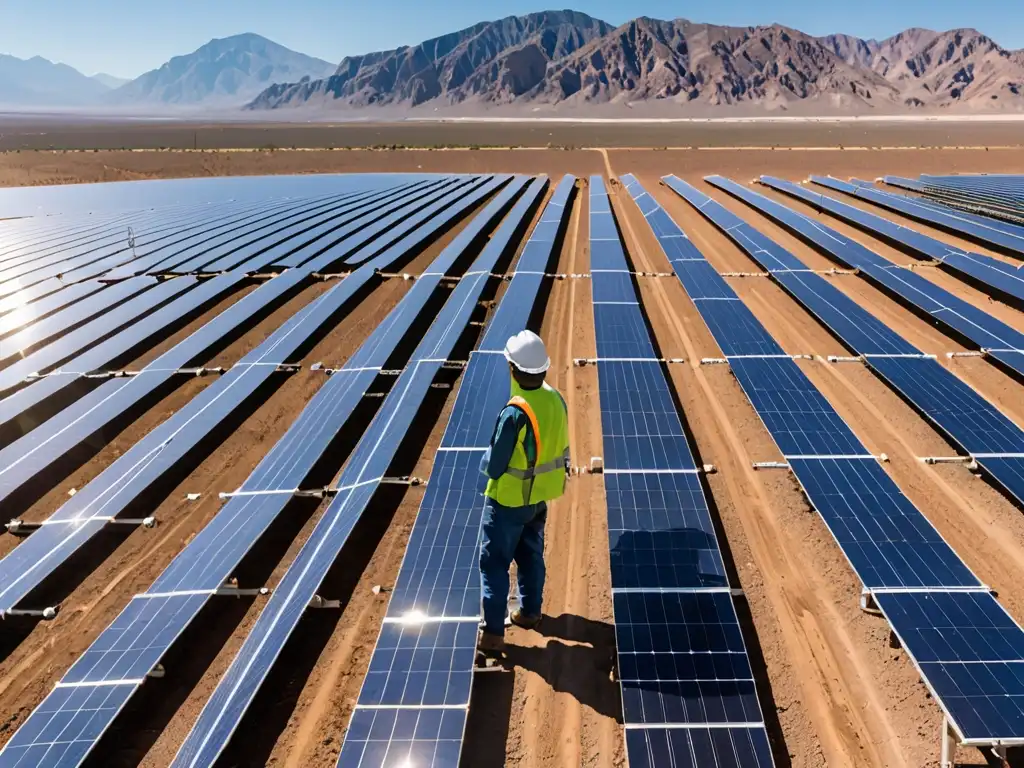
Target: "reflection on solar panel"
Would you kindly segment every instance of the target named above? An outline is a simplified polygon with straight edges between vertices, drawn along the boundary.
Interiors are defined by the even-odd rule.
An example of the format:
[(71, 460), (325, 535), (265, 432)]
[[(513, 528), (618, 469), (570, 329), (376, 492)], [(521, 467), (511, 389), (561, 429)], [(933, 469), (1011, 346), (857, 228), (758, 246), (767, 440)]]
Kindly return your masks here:
[[(778, 254), (787, 254), (786, 262), (796, 258), (710, 199), (701, 207), (701, 212), (726, 233), (756, 262), (771, 273), (777, 282), (851, 350), (864, 358), (865, 363), (884, 381), (906, 399), (966, 453), (979, 456), (978, 463), (999, 486), (1012, 495), (1018, 493), (1017, 481), (1024, 472), (1024, 431), (950, 371), (912, 345), (882, 323), (874, 316), (821, 277), (802, 266), (803, 271), (777, 270)], [(760, 197), (734, 183), (720, 177), (709, 177), (709, 182), (743, 199)], [(987, 462), (996, 459), (1002, 460), (992, 471)]]
[[(821, 425), (820, 417), (809, 417), (802, 409), (780, 408), (768, 410), (765, 403), (779, 404), (798, 382), (807, 394), (817, 391), (792, 360), (784, 357), (762, 360), (764, 369), (753, 372), (746, 368), (750, 360), (730, 360), (734, 375), (781, 449), (805, 494), (832, 532), (870, 596), (889, 617), (893, 602), (933, 602), (975, 606), (974, 610), (965, 607), (950, 618), (957, 630), (975, 626), (979, 611), (990, 617), (1003, 615), (1001, 627), (1015, 662), (1024, 662), (1024, 631), (1003, 613), (993, 597), (849, 431), (845, 430), (856, 443), (844, 447), (850, 456), (805, 454), (793, 455), (787, 447), (795, 430), (805, 432), (806, 424)], [(1024, 719), (1017, 719), (1010, 733), (1003, 729), (1007, 718), (1015, 719), (1020, 711), (1017, 701), (997, 702), (1008, 690), (1000, 680), (983, 672), (966, 687), (963, 667), (943, 671), (929, 670), (924, 663), (939, 637), (948, 636), (940, 623), (917, 623), (922, 632), (900, 634), (905, 649), (918, 666), (947, 717), (947, 725), (963, 744), (992, 744), (1005, 737), (1024, 740)], [(728, 227), (728, 234), (744, 247), (775, 245), (755, 237), (747, 224), (736, 226), (735, 217), (721, 215), (725, 209), (687, 183), (671, 175), (664, 182), (719, 227)], [(734, 312), (757, 322), (741, 302), (731, 302)], [(627, 176), (634, 198), (646, 195), (639, 183)], [(782, 263), (777, 245), (763, 263)], [(695, 257), (701, 253), (686, 239), (688, 251)], [(961, 700), (965, 692), (976, 699), (966, 706)], [(676, 248), (685, 235), (677, 228)], [(827, 311), (819, 300), (812, 311)], [(817, 393), (824, 409), (828, 403)], [(999, 717), (983, 719), (995, 711)]]
[(917, 182), (896, 177), (886, 177), (886, 182), (912, 189), (944, 205), (967, 211), (974, 215), (981, 214), (989, 221), (997, 221), (1019, 229), (1024, 223), (1024, 206), (1021, 195), (1024, 184), (1021, 176), (1000, 174), (982, 175), (937, 176), (921, 175)]
[[(630, 272), (602, 178), (591, 177), (591, 251), (604, 244), (601, 270), (592, 269), (602, 431), (604, 438), (604, 478), (608, 507), (614, 616), (629, 765), (701, 765), (748, 768), (774, 765), (749, 663), (706, 498), (664, 371), (657, 357), (632, 282), (620, 279)], [(620, 311), (614, 324), (602, 321), (600, 296), (611, 295)], [(652, 200), (633, 195), (649, 219), (661, 209)], [(708, 744), (709, 733), (715, 733), (718, 750)], [(602, 349), (612, 350), (619, 359), (606, 359)], [(623, 179), (631, 193), (632, 176)], [(628, 339), (620, 329), (630, 328)]]
[[(960, 338), (965, 338), (986, 351), (986, 358), (1024, 376), (1024, 357), (1010, 350), (1024, 349), (1024, 334), (932, 283), (917, 272), (901, 268), (872, 251), (812, 218), (804, 215), (735, 183), (719, 177), (709, 177), (708, 181), (750, 205), (834, 259), (842, 266), (857, 270), (882, 289), (909, 305), (927, 319)], [(818, 195), (796, 185), (764, 176), (762, 182), (806, 200), (818, 199)]]
[[(203, 440), (209, 440), (221, 424), (237, 409), (266, 394), (267, 386), (281, 364), (292, 362), (293, 357), (312, 338), (338, 320), (374, 276), (377, 269), (386, 269), (415, 253), (464, 214), (509, 180), (506, 176), (484, 184), (431, 220), (430, 224), (412, 232), (380, 256), (366, 263), (329, 291), (316, 299), (287, 321), (228, 372), (127, 451), (60, 508), (46, 523), (0, 562), (0, 616), (12, 609), (74, 552), (119, 514), (137, 505), (160, 479), (193, 460), (192, 452)], [(254, 517), (261, 507), (274, 503), (272, 496), (252, 501)]]
[[(150, 404), (183, 379), (178, 371), (198, 364), (240, 330), (250, 327), (281, 302), (299, 290), (309, 277), (308, 270), (289, 271), (267, 282), (211, 320), (144, 368), (138, 375), (128, 378), (83, 381), (83, 376), (53, 376), (43, 381), (78, 387), (91, 383), (99, 386), (51, 418), (33, 427), (22, 436), (0, 450), (0, 504), (8, 515), (15, 515), (46, 491), (39, 480), (45, 479), (52, 483), (74, 468), (68, 460), (82, 444), (102, 445), (112, 426), (127, 414), (133, 414)], [(23, 421), (14, 420), (15, 426), (22, 427)]]
[[(96, 640), (0, 753), (0, 765), (14, 764), (26, 754), (46, 754), (45, 764), (78, 765), (90, 751), (128, 698), (211, 596), (222, 586), (254, 543), (291, 498), (291, 493), (273, 493), (235, 496), (187, 546), (145, 593), (136, 597), (108, 629)], [(367, 351), (349, 361), (354, 365), (330, 378), (273, 452), (279, 458), (273, 471), (265, 460), (256, 471), (264, 488), (276, 489), (278, 476), (298, 477), (304, 461), (307, 474), (319, 456), (312, 450), (317, 440), (323, 449), (345, 422), (354, 405), (353, 394), (364, 392), (380, 371), (380, 365), (415, 320), (413, 314), (397, 309), (401, 321), (383, 324), (368, 341)], [(290, 357), (313, 332), (335, 319), (343, 303), (379, 269), (388, 267), (399, 255), (393, 249), (363, 266), (284, 325), (269, 340), (194, 401), (204, 400), (206, 393), (229, 379), (246, 386), (246, 373), (264, 376)], [(66, 696), (67, 689), (91, 690), (119, 688), (119, 705), (93, 714), (88, 729), (77, 736), (73, 747), (54, 744), (49, 732), (58, 724), (80, 716)], [(66, 549), (80, 546), (82, 530), (87, 538), (102, 522), (104, 491), (99, 501), (56, 519), (73, 520), (74, 526), (46, 525), (40, 532), (59, 531), (65, 538), (48, 553), (53, 560), (66, 557)], [(181, 413), (191, 410), (191, 422), (179, 426), (153, 453), (131, 462), (134, 471), (167, 452), (195, 443), (192, 435), (179, 433), (194, 425), (201, 429), (216, 417), (190, 405), (167, 422), (180, 422)], [(485, 186), (463, 204), (469, 207), (509, 180), (507, 176)], [(458, 205), (430, 225), (437, 231), (463, 212)], [(501, 218), (508, 205), (492, 206), (486, 215), (489, 220)], [(305, 450), (299, 458), (295, 454), (295, 433), (300, 433)], [(409, 235), (414, 248), (421, 242), (423, 232)], [(14, 599), (15, 584), (4, 593), (4, 600)], [(38, 533), (24, 542), (31, 545)], [(362, 366), (367, 360), (377, 366)]]
[[(1018, 271), (1014, 265), (980, 254), (961, 250), (951, 245), (934, 239), (910, 227), (906, 227), (823, 194), (808, 193), (803, 198), (816, 207), (920, 258), (933, 259), (949, 272), (961, 278), (965, 278), (987, 293), (1013, 301), (1024, 301), (1024, 272)], [(770, 177), (763, 177), (763, 183), (792, 195), (789, 187), (776, 186)], [(830, 187), (832, 181), (818, 177), (811, 177), (816, 182)]]
[[(527, 180), (519, 177), (448, 246), (452, 251), (470, 248), (501, 222), (502, 223), (447, 300), (411, 357), (410, 361), (346, 463), (336, 485), (336, 495), (284, 575), (176, 756), (174, 766), (205, 766), (213, 764), (225, 746), (337, 556), (383, 480), (434, 379), (465, 330), (494, 268), (516, 251), (521, 234), (547, 185), (547, 179), (534, 180), (515, 203)], [(461, 628), (434, 625), (413, 636), (394, 636), (396, 658), (410, 652), (419, 659), (454, 660), (475, 652), (475, 626), (471, 627), (469, 646)], [(403, 687), (415, 705), (449, 705), (462, 691), (443, 666), (422, 674), (418, 668)], [(394, 684), (384, 687), (381, 694), (387, 701), (396, 694)], [(363, 366), (372, 361), (356, 356), (355, 365)], [(443, 275), (442, 264), (428, 271)]]
[[(525, 327), (538, 296), (541, 273), (546, 273), (556, 252), (558, 234), (568, 220), (575, 178), (568, 175), (559, 183), (523, 251), (510, 284), (486, 330), (478, 350), (471, 353), (412, 532), (370, 667), (343, 743), (339, 767), (380, 768), (407, 760), (420, 768), (458, 765), (472, 681), (481, 600), (478, 564), (484, 478), (479, 472), (480, 456), (490, 441), (491, 419), (506, 402), (509, 383), (507, 364), (500, 353), (509, 335)], [(446, 727), (437, 726), (438, 712), (448, 718)]]

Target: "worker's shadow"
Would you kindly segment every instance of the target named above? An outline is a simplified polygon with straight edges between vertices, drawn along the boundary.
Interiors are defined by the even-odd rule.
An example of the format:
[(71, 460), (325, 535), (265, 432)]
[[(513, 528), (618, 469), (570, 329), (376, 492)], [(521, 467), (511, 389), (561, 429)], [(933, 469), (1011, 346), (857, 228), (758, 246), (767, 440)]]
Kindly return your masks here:
[[(611, 678), (615, 655), (615, 639), (613, 625), (563, 613), (559, 617), (545, 616), (537, 632), (548, 640), (546, 645), (532, 647), (516, 644), (528, 638), (524, 630), (512, 629), (506, 635), (507, 645), (504, 659), (490, 670), (475, 674), (463, 758), (460, 765), (473, 768), (504, 765), (507, 738), (512, 717), (517, 674), (525, 670), (541, 676), (555, 691), (570, 694), (584, 706), (622, 723), (620, 686)], [(516, 709), (523, 709), (524, 701), (516, 701)]]

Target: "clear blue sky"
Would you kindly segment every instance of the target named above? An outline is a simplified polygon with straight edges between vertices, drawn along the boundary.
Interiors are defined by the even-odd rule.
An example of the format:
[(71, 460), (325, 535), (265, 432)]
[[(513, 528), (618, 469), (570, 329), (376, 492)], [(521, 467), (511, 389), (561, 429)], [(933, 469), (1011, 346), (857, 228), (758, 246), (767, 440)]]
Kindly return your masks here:
[[(210, 39), (248, 31), (258, 33), (296, 50), (335, 62), (346, 55), (407, 45), (484, 20), (558, 7), (569, 3), (522, 0), (482, 3), (469, 0), (386, 0), (375, 2), (344, 0), (148, 0), (1, 0), (0, 51), (24, 58), (37, 55), (70, 64), (90, 75), (100, 71), (131, 78), (158, 66), (172, 56), (192, 51)], [(719, 0), (706, 4), (645, 0), (633, 3), (616, 0), (580, 0), (571, 6), (616, 25), (640, 14), (661, 18), (687, 17), (691, 20), (733, 25), (779, 22), (818, 35), (839, 31), (864, 37), (884, 37), (910, 26), (944, 29), (963, 26), (976, 27), (1007, 48), (1024, 48), (1024, 15), (1020, 0), (781, 0)]]

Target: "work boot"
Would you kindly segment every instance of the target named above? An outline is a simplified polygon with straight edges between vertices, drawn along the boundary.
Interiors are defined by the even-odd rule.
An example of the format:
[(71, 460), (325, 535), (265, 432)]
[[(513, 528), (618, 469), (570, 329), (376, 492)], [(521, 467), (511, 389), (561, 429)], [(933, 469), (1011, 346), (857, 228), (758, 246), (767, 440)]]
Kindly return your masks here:
[(541, 615), (532, 616), (524, 613), (521, 609), (517, 609), (510, 614), (510, 620), (513, 625), (528, 630), (533, 630), (537, 628), (541, 621), (542, 617)]
[(497, 655), (502, 653), (505, 649), (505, 642), (503, 636), (489, 633), (485, 631), (481, 631), (478, 640), (478, 649), (481, 653)]

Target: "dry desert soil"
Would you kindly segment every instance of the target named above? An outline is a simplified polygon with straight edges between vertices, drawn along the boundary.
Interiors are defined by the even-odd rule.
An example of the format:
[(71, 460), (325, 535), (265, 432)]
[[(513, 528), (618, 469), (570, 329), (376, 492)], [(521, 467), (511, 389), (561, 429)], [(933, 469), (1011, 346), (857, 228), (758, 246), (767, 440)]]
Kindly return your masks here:
[[(677, 279), (638, 277), (644, 306), (662, 353), (688, 362), (668, 366), (699, 461), (718, 467), (705, 480), (732, 582), (744, 592), (738, 606), (779, 768), (928, 768), (938, 765), (941, 715), (904, 652), (891, 646), (885, 620), (859, 609), (860, 585), (830, 534), (787, 472), (753, 472), (752, 462), (779, 459), (775, 445), (726, 366), (701, 367), (697, 360), (722, 354)], [(961, 149), (628, 149), (409, 151), (11, 152), (0, 154), (0, 183), (7, 186), (207, 176), (340, 172), (510, 172), (575, 176), (635, 174), (720, 272), (756, 271), (754, 262), (658, 180), (672, 172), (694, 184), (817, 269), (836, 265), (747, 207), (700, 181), (712, 172), (746, 182), (762, 172), (796, 180), (813, 173), (865, 177), (958, 171), (1024, 173), (1024, 155), (1010, 135), (957, 136)], [(609, 677), (614, 650), (604, 495), (600, 476), (578, 476), (549, 514), (544, 625), (539, 633), (510, 630), (509, 670), (477, 675), (462, 765), (472, 768), (593, 768), (625, 765), (618, 685)], [(113, 534), (70, 581), (56, 620), (0, 626), (0, 742), (6, 741), (72, 663), (137, 592), (143, 591), (218, 510), (217, 493), (237, 488), (323, 384), (324, 376), (308, 369), (317, 360), (340, 365), (409, 289), (405, 281), (384, 279), (369, 298), (318, 341), (298, 373), (283, 380), (172, 492), (151, 501), (160, 526)], [(223, 766), (333, 767), (388, 601), (371, 588), (394, 583), (423, 491), (412, 488), (379, 495), (374, 524), (358, 531), (357, 554), (331, 577), (343, 609), (307, 612), (222, 761)], [(1024, 519), (1019, 508), (962, 466), (925, 466), (917, 457), (954, 451), (924, 419), (860, 364), (831, 365), (813, 359), (800, 365), (872, 452), (890, 456), (886, 470), (1014, 616), (1024, 619)], [(189, 631), (185, 644), (102, 742), (90, 765), (166, 767), (263, 607), (261, 599), (226, 599)], [(541, 326), (553, 359), (551, 380), (569, 399), (574, 464), (602, 453), (596, 372), (572, 361), (596, 355), (588, 279), (553, 280)], [(1024, 425), (1022, 385), (983, 359), (946, 359), (962, 346), (855, 274), (827, 278)], [(842, 345), (773, 282), (761, 278), (728, 278), (742, 299), (790, 354), (845, 355)], [(210, 383), (192, 378), (123, 428), (83, 466), (53, 482), (52, 491), (18, 516), (41, 520), (130, 446)], [(668, 261), (639, 211), (614, 182), (610, 194), (630, 258), (638, 271), (669, 272)], [(295, 513), (251, 573), (272, 589), (324, 510), (310, 506)], [(230, 366), (324, 289), (327, 283), (307, 288), (208, 363)], [(587, 195), (578, 194), (556, 271), (583, 275), (589, 268)], [(426, 478), (456, 393), (450, 393), (419, 428), (413, 474)], [(1000, 303), (937, 269), (928, 278), (1022, 330), (1023, 309)], [(831, 218), (826, 223), (898, 263), (910, 264), (910, 257)], [(421, 271), (458, 231), (447, 234), (403, 269)], [(957, 766), (985, 766), (981, 751), (960, 749)], [(164, 349), (225, 308), (226, 301), (161, 345)], [(798, 143), (834, 148), (834, 137), (821, 132)], [(500, 134), (484, 143), (529, 144)], [(17, 539), (0, 537), (0, 555), (11, 551)], [(947, 243), (957, 238), (910, 223)]]

